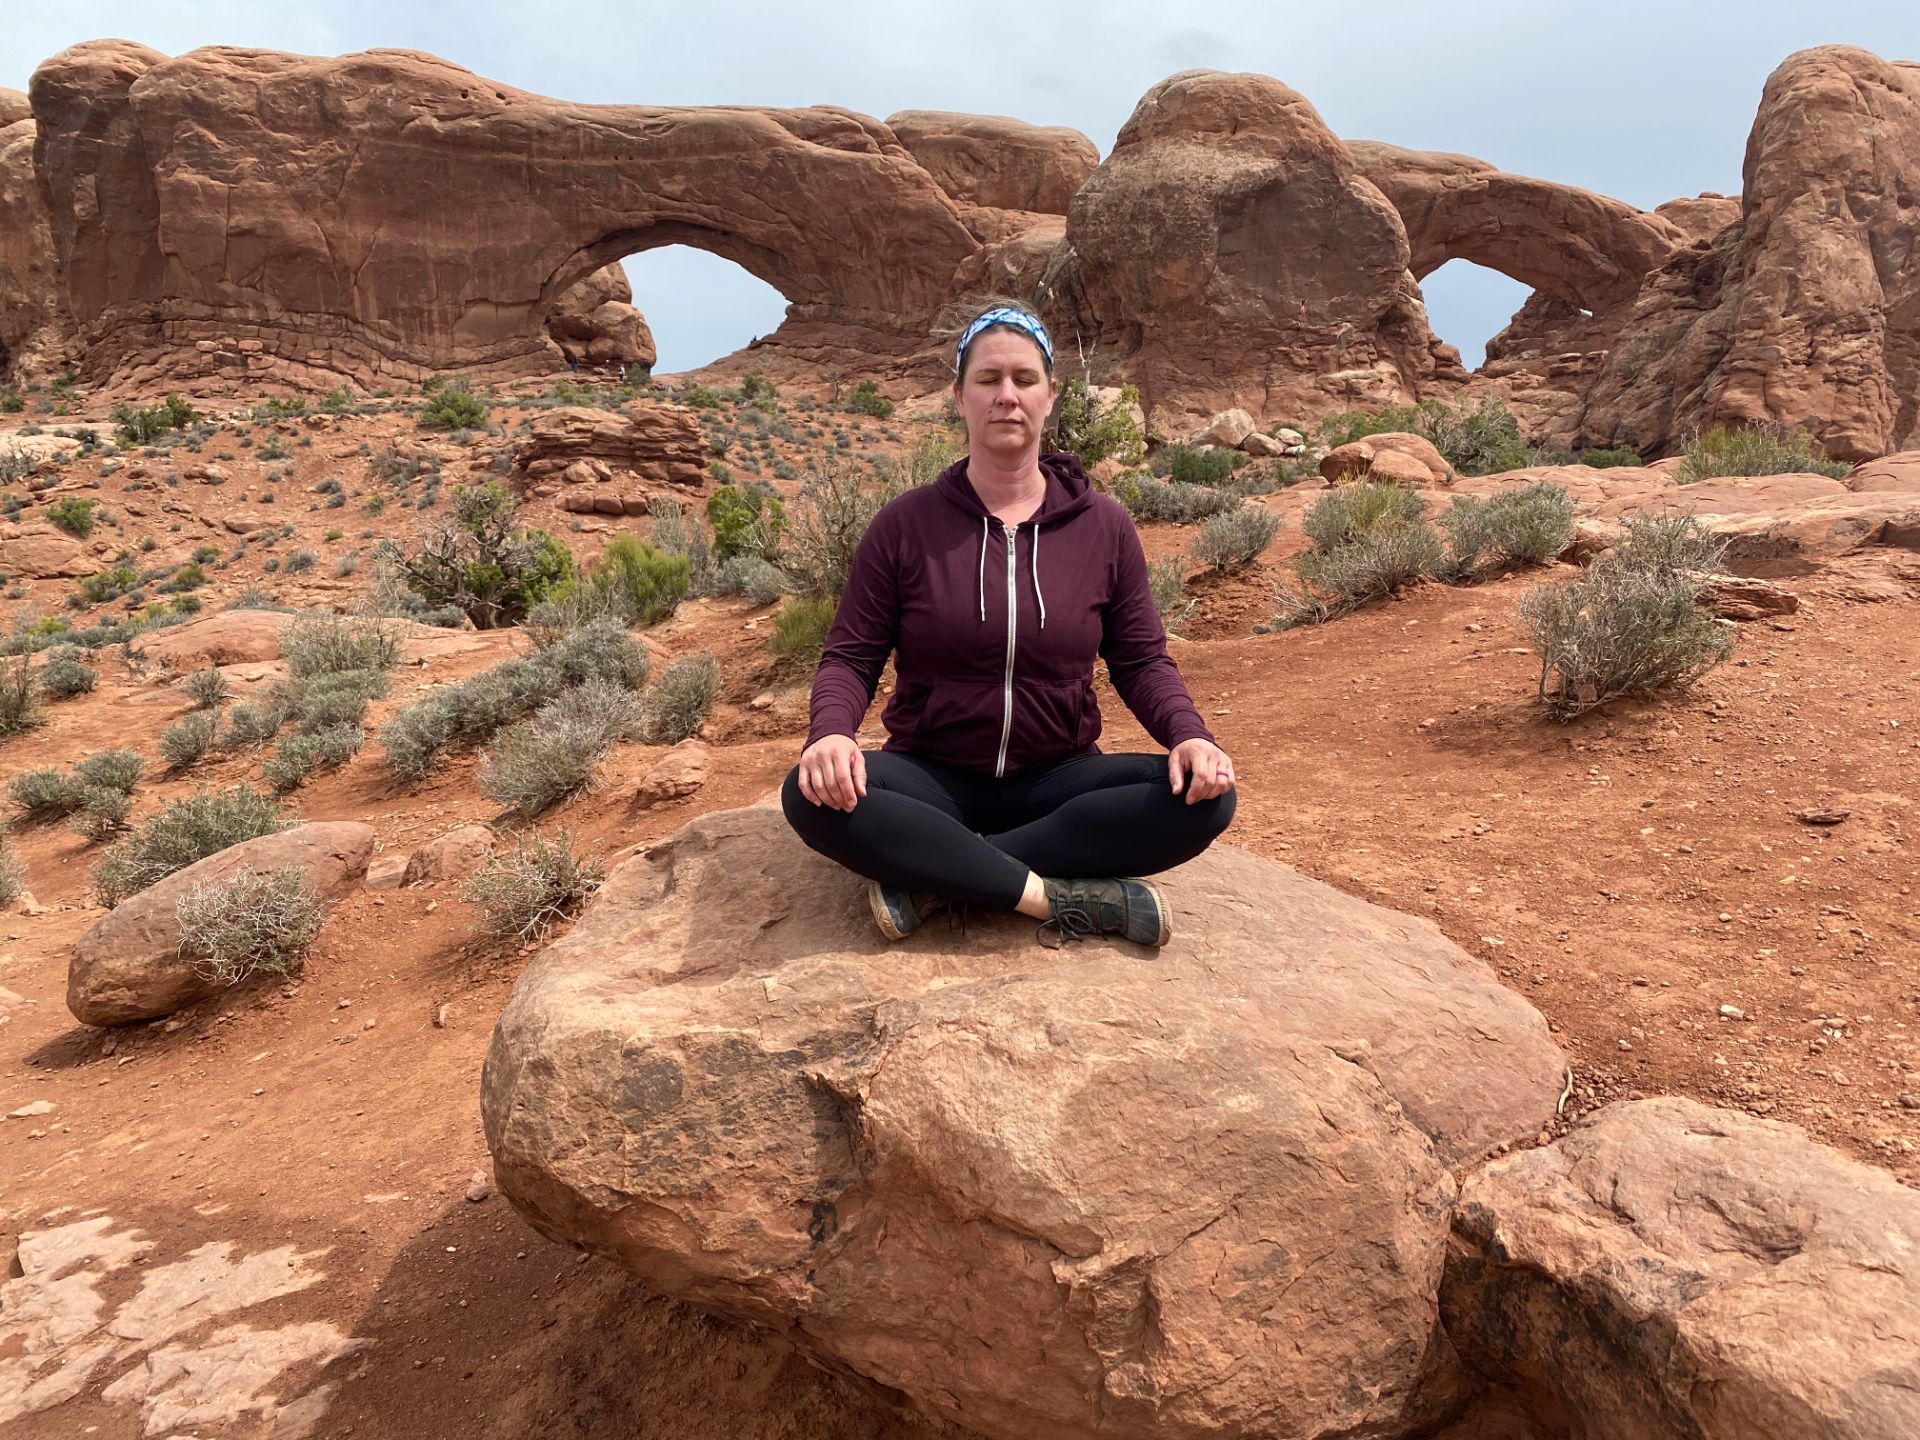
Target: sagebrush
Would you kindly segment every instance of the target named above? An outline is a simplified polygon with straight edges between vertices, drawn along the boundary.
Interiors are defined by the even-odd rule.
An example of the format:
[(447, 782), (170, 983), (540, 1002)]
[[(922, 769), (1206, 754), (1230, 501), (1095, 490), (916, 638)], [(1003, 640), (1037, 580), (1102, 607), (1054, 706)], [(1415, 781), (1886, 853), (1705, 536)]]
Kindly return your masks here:
[(524, 834), (512, 849), (497, 852), (467, 881), (462, 896), (485, 907), (487, 928), (497, 934), (525, 940), (542, 940), (556, 923), (564, 919), (605, 880), (605, 868), (595, 860), (576, 851), (571, 834), (563, 829), (548, 837), (537, 833)]
[(204, 978), (229, 987), (256, 973), (287, 974), (299, 968), (326, 919), (327, 906), (306, 888), (304, 869), (292, 866), (259, 873), (244, 865), (227, 877), (194, 884), (175, 904), (181, 934), (180, 949)]

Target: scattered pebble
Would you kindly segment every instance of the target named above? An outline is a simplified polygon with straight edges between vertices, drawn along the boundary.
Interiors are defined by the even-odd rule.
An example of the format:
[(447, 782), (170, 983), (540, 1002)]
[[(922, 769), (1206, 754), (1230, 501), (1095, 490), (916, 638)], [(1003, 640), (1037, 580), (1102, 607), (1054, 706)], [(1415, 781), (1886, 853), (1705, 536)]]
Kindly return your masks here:
[(50, 1113), (55, 1108), (54, 1103), (43, 1099), (27, 1103), (9, 1113), (10, 1118), (30, 1118)]

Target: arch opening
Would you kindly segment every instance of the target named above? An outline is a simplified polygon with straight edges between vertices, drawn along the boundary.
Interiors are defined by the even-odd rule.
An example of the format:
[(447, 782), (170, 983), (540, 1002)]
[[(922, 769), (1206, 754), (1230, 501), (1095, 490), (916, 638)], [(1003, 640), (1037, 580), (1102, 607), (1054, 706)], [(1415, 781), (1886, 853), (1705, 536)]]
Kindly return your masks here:
[(658, 245), (628, 254), (619, 261), (632, 289), (633, 303), (645, 317), (658, 353), (653, 372), (665, 375), (697, 369), (727, 356), (772, 333), (788, 316), (789, 297), (739, 262), (716, 252), (681, 243)]
[(1533, 292), (1529, 286), (1497, 270), (1462, 259), (1450, 259), (1419, 281), (1432, 331), (1439, 338), (1456, 346), (1467, 371), (1477, 371), (1485, 363), (1487, 342), (1507, 326)]

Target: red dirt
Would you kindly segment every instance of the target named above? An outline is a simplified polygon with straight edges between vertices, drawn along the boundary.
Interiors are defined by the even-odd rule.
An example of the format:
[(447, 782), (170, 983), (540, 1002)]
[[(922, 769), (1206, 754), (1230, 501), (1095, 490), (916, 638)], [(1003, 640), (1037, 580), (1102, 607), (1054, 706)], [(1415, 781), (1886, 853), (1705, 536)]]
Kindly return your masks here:
[[(1462, 590), (1432, 586), (1325, 627), (1254, 636), (1267, 584), (1298, 535), (1294, 525), (1254, 575), (1199, 584), (1200, 609), (1174, 651), (1196, 699), (1237, 761), (1242, 794), (1231, 842), (1387, 907), (1428, 917), (1545, 1013), (1574, 1066), (1566, 1117), (1628, 1094), (1681, 1093), (1799, 1123), (1821, 1139), (1920, 1185), (1919, 909), (1908, 829), (1920, 783), (1920, 562), (1896, 551), (1848, 558), (1847, 573), (1880, 575), (1907, 598), (1851, 604), (1829, 576), (1797, 581), (1806, 605), (1786, 622), (1742, 625), (1736, 658), (1685, 696), (1556, 725), (1539, 719), (1515, 604), (1537, 575)], [(240, 1317), (258, 1325), (324, 1317), (373, 1346), (327, 1371), (343, 1385), (316, 1434), (332, 1436), (926, 1437), (949, 1433), (797, 1358), (781, 1344), (648, 1297), (613, 1271), (540, 1240), (497, 1198), (465, 1199), (472, 1173), (488, 1168), (477, 1108), (478, 1072), (494, 1017), (531, 950), (484, 940), (455, 884), (356, 895), (338, 908), (297, 982), (248, 989), (168, 1022), (108, 1034), (76, 1025), (62, 1004), (68, 946), (99, 917), (86, 888), (92, 849), (57, 825), (15, 835), (42, 913), (0, 915), (0, 984), (27, 998), (0, 1027), (0, 1112), (44, 1098), (51, 1114), (0, 1122), (0, 1194), (6, 1235), (43, 1228), (62, 1206), (139, 1226), (169, 1259), (211, 1240), (324, 1251), (325, 1283), (266, 1303)], [(623, 747), (600, 789), (549, 816), (610, 857), (666, 836), (696, 812), (751, 802), (780, 781), (804, 732), (805, 689), (763, 658), (771, 611), (724, 600), (696, 602), (651, 635), (670, 654), (713, 649), (728, 683), (711, 722), (715, 777), (694, 800), (643, 812), (628, 797), (658, 749)], [(463, 757), (410, 793), (389, 784), (372, 744), (348, 767), (297, 792), (303, 817), (365, 819), (390, 851), (491, 813)], [(99, 691), (54, 706), (52, 724), (0, 746), (0, 778), (120, 743), (146, 751), (186, 704), (107, 653)], [(101, 1376), (76, 1400), (0, 1428), (0, 1436), (134, 1436), (138, 1411), (100, 1400)], [(204, 781), (255, 777), (256, 761), (231, 758), (141, 787), (138, 814)], [(376, 721), (419, 689), (492, 660), (474, 654), (399, 676)], [(1151, 748), (1103, 684), (1109, 749)], [(320, 578), (283, 587), (293, 599), (341, 598), (347, 584)], [(288, 509), (305, 544), (344, 511)], [(340, 424), (378, 445), (403, 422), (373, 416)], [(1851, 812), (1834, 826), (1803, 824), (1793, 811), (1818, 804)], [(289, 499), (343, 463), (305, 458)], [(263, 577), (257, 555), (216, 581), (226, 592)], [(189, 486), (163, 494), (203, 511), (222, 493)], [(1184, 533), (1155, 527), (1150, 552), (1179, 549)], [(71, 583), (41, 581), (29, 598), (44, 608)]]

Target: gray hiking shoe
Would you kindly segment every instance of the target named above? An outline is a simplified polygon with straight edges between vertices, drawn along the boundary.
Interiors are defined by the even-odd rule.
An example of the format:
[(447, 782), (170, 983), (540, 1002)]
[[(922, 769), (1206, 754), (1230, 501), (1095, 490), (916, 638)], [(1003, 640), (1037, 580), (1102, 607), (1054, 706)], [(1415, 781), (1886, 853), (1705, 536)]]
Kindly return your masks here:
[(868, 887), (869, 906), (874, 919), (883, 934), (891, 941), (902, 940), (916, 929), (932, 914), (944, 908), (947, 902), (933, 894), (912, 894), (904, 890), (870, 881)]
[(1151, 883), (1136, 879), (1045, 880), (1044, 885), (1052, 916), (1038, 928), (1043, 945), (1052, 931), (1054, 946), (1095, 935), (1118, 935), (1137, 944), (1153, 947), (1165, 946), (1172, 934), (1170, 909), (1162, 893)]

